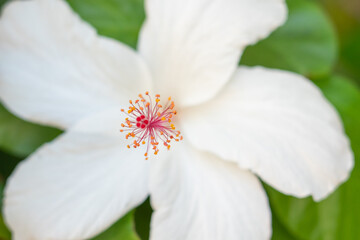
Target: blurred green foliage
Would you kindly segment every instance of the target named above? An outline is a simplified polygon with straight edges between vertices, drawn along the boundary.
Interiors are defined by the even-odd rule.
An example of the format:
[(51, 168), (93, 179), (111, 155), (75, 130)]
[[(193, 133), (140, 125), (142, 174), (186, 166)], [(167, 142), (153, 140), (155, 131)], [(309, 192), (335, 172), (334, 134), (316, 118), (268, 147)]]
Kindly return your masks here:
[(360, 75), (360, 44), (360, 27), (356, 31), (352, 32), (350, 37), (342, 44), (341, 61), (339, 64), (339, 68), (343, 68), (343, 71), (348, 72), (354, 77), (357, 79), (358, 84), (360, 84), (360, 81), (358, 76)]
[[(246, 49), (240, 64), (253, 65), (260, 65), (288, 70), (300, 73), (310, 78), (321, 88), (325, 95), (334, 105), (343, 119), (346, 131), (351, 141), (356, 158), (355, 167), (350, 179), (325, 200), (316, 204), (311, 198), (299, 199), (283, 195), (270, 187), (265, 185), (269, 197), (273, 215), (273, 239), (316, 240), (355, 240), (360, 234), (360, 228), (357, 227), (360, 221), (360, 171), (358, 167), (360, 152), (360, 91), (357, 85), (360, 81), (360, 5), (357, 0), (288, 0), (289, 12), (289, 20), (268, 38)], [(136, 49), (138, 34), (145, 17), (144, 5), (143, 0), (67, 0), (73, 9), (86, 21), (93, 25), (101, 35), (117, 39)], [(4, 107), (0, 106), (0, 194), (3, 189), (5, 181), (20, 160), (32, 152), (42, 144), (49, 141), (58, 135), (61, 131), (51, 128), (41, 126), (26, 122), (10, 114)], [(148, 199), (133, 212), (131, 212), (115, 223), (107, 230), (93, 239), (100, 240), (135, 239), (148, 239), (149, 233), (149, 226), (152, 210)], [(6, 228), (0, 215), (0, 239), (10, 239), (10, 233)], [(6, 0), (0, 0), (1, 7)]]
[(136, 233), (135, 230), (133, 222), (134, 216), (133, 217), (133, 212), (129, 212), (129, 213), (115, 223), (106, 231), (93, 238), (92, 240), (118, 240), (122, 239), (129, 240), (140, 240), (140, 239)]
[[(3, 219), (1, 215), (0, 216), (0, 239), (10, 239), (11, 235), (8, 229), (7, 229)], [(4, 186), (4, 182), (1, 178), (0, 181), (0, 209), (2, 209), (3, 190)]]
[(5, 3), (6, 2), (8, 1), (6, 0), (0, 0), (0, 9)]
[(151, 216), (153, 211), (150, 204), (150, 198), (148, 198), (144, 203), (137, 207), (136, 211), (135, 212), (135, 228), (141, 239), (146, 240), (144, 239), (149, 239), (150, 230), (150, 226)]
[(331, 19), (336, 28), (337, 33), (337, 37), (339, 41), (339, 57), (336, 66), (336, 72), (343, 74), (343, 75), (351, 78), (359, 84), (360, 84), (360, 56), (360, 8), (360, 1), (356, 0), (317, 0), (322, 3), (322, 5)]

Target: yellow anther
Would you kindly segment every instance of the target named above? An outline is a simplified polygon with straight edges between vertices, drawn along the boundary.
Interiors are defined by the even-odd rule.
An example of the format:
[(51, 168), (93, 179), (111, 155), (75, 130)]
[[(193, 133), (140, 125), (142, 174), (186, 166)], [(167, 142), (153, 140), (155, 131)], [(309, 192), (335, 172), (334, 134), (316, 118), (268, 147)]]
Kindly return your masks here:
[(127, 145), (127, 148), (130, 148), (130, 145)]
[(161, 99), (156, 99), (157, 104), (160, 100)]
[(143, 141), (142, 140), (142, 144), (145, 144), (147, 142)]
[(161, 118), (162, 121), (166, 121), (166, 118), (164, 117)]
[(171, 97), (169, 97), (168, 100), (169, 102), (171, 99)]

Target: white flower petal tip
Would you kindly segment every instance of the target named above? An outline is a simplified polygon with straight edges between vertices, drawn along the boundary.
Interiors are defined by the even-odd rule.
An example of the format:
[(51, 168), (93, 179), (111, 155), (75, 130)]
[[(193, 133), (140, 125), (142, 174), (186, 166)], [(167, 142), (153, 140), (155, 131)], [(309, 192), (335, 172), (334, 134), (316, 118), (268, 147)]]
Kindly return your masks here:
[(323, 199), (348, 178), (354, 163), (354, 159), (348, 138), (345, 134), (340, 118), (335, 110), (329, 103), (318, 88), (307, 79), (299, 75), (284, 71), (267, 69), (260, 67), (249, 68), (241, 66), (232, 80), (216, 98), (201, 106), (189, 108), (182, 113), (182, 128), (184, 136), (193, 144), (199, 148), (212, 152), (225, 159), (237, 162), (240, 167), (250, 170), (257, 174), (267, 183), (283, 193), (299, 197), (313, 196), (316, 201)]
[(68, 132), (51, 143), (45, 145), (23, 162), (19, 164), (12, 175), (8, 180), (4, 195), (3, 209), (5, 220), (16, 239), (25, 240), (76, 239), (88, 239), (102, 232), (122, 216), (145, 200), (148, 195), (148, 174), (149, 162), (144, 160), (141, 153), (134, 151), (130, 152), (124, 147), (124, 143), (117, 138), (94, 133)]
[(350, 177), (355, 164), (355, 158), (349, 142), (349, 145), (343, 158), (344, 163), (344, 167), (341, 171), (342, 171), (342, 174), (337, 177), (335, 177), (332, 181), (328, 183), (327, 189), (324, 190), (322, 194), (315, 194), (313, 196), (310, 192), (306, 193), (301, 197), (306, 197), (312, 195), (313, 199), (317, 202), (324, 200), (329, 195), (335, 191), (341, 184), (346, 182)]
[(150, 74), (145, 64), (135, 51), (123, 44), (114, 40), (97, 35), (95, 30), (90, 25), (79, 18), (71, 9), (65, 1), (59, 0), (32, 0), (30, 1), (11, 1), (4, 6), (0, 20), (0, 99), (13, 113), (27, 120), (64, 129), (68, 128), (82, 118), (97, 111), (122, 103), (139, 91), (149, 90), (151, 86)]
[(179, 106), (187, 106), (199, 104), (214, 97), (224, 84), (230, 79), (237, 67), (239, 59), (245, 47), (269, 35), (271, 31), (285, 22), (287, 14), (287, 9), (284, 1), (274, 0), (216, 0), (212, 1), (202, 0), (147, 0), (146, 5), (147, 16), (139, 37), (139, 50), (149, 65), (154, 78), (154, 84), (161, 94), (166, 93), (176, 98)]
[(172, 153), (154, 161), (151, 167), (150, 182), (151, 203), (154, 209), (151, 221), (151, 228), (150, 239), (159, 240), (183, 240), (204, 239), (213, 240), (262, 239), (271, 239), (271, 215), (267, 197), (258, 178), (248, 171), (240, 169), (233, 163), (223, 161), (212, 154), (200, 152), (188, 145), (186, 141), (181, 144), (175, 146)]

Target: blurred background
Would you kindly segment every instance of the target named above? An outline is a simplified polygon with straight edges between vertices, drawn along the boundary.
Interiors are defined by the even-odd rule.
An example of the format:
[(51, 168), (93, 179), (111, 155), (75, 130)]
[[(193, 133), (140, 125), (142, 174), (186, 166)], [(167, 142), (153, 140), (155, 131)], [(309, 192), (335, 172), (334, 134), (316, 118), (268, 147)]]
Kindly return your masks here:
[[(316, 83), (337, 109), (343, 120), (346, 131), (351, 140), (356, 159), (355, 167), (349, 180), (326, 199), (319, 203), (313, 202), (311, 198), (298, 199), (284, 195), (265, 185), (270, 201), (273, 217), (273, 239), (316, 240), (360, 240), (360, 171), (358, 165), (360, 161), (360, 9), (360, 0), (288, 0), (289, 16), (287, 23), (276, 31), (268, 38), (253, 46), (247, 48), (240, 62), (245, 65), (259, 65), (288, 70), (302, 74)], [(68, 0), (72, 8), (85, 20), (94, 26), (101, 35), (109, 36), (136, 48), (138, 32), (145, 17), (143, 0)], [(60, 134), (59, 130), (26, 122), (10, 114), (0, 103), (0, 200), (7, 179), (18, 163), (44, 143), (50, 141)], [(129, 239), (148, 239), (150, 218), (152, 210), (148, 200), (94, 239), (108, 240)], [(10, 240), (11, 236), (0, 214), (0, 240)], [(5, 4), (6, 0), (0, 0), (0, 9)]]

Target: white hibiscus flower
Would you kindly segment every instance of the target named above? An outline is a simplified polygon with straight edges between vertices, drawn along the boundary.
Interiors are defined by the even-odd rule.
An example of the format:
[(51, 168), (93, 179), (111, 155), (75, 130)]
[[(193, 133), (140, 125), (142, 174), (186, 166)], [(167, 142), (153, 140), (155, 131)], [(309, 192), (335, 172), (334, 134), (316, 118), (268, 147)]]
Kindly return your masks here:
[[(269, 239), (271, 235), (271, 215), (266, 195), (257, 176), (281, 192), (298, 197), (313, 196), (315, 200), (322, 200), (347, 178), (353, 165), (353, 156), (336, 111), (310, 81), (294, 73), (257, 67), (238, 67), (238, 61), (245, 47), (263, 38), (286, 20), (286, 7), (283, 0), (146, 0), (147, 17), (139, 38), (138, 53), (116, 41), (97, 35), (94, 29), (73, 13), (67, 4), (59, 0), (13, 1), (5, 6), (0, 21), (0, 98), (10, 111), (27, 120), (64, 129), (62, 136), (42, 147), (19, 165), (9, 179), (5, 192), (4, 209), (5, 218), (16, 240), (71, 239), (86, 239), (98, 234), (150, 196), (154, 213), (151, 224), (151, 240), (186, 239)], [(143, 150), (126, 148), (129, 143), (119, 131), (124, 116), (119, 109), (128, 105), (128, 100), (147, 91), (171, 97), (177, 105), (176, 130), (168, 134), (178, 135), (177, 128), (182, 131), (183, 140), (145, 161)], [(150, 127), (141, 119), (133, 118), (132, 129)], [(162, 136), (159, 128), (154, 130), (159, 142)], [(140, 131), (134, 133), (136, 140)]]

